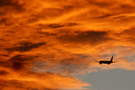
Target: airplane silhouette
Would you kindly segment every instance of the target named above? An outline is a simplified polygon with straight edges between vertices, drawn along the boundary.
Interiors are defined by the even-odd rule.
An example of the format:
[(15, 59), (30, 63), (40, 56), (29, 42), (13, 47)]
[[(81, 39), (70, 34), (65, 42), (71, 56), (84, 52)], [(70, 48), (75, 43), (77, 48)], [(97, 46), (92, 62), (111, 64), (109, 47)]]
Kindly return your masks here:
[(116, 63), (114, 62), (113, 61), (113, 56), (112, 56), (110, 61), (98, 61), (101, 66), (102, 63), (107, 64), (108, 64), (108, 65), (112, 63)]

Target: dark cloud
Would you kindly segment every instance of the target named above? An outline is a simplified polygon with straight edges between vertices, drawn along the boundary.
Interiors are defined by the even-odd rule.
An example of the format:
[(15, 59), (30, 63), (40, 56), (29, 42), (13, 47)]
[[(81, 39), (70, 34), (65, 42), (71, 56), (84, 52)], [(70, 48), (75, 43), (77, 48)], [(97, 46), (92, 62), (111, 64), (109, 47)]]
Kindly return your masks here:
[(26, 42), (22, 42), (21, 41), (20, 46), (11, 48), (7, 48), (6, 50), (11, 51), (21, 51), (19, 52), (29, 51), (35, 48), (37, 48), (41, 46), (46, 45), (46, 43), (36, 43)]
[(9, 59), (9, 61), (11, 64), (12, 69), (18, 71), (24, 69), (26, 64), (28, 63), (26, 63), (28, 59), (26, 59), (26, 56), (18, 55), (14, 56)]
[(50, 24), (46, 26), (49, 28), (55, 28), (53, 29), (58, 28), (64, 27), (64, 25), (56, 24)]
[(41, 28), (55, 28), (53, 29), (58, 28), (64, 27), (64, 25), (56, 23), (52, 23), (52, 24), (43, 25), (41, 24), (39, 25), (43, 27)]
[(8, 57), (9, 57), (9, 55), (3, 55), (1, 56)]
[(70, 11), (74, 8), (76, 7), (72, 5), (65, 5), (63, 6), (64, 10), (69, 11)]
[(5, 75), (10, 74), (8, 72), (4, 70), (0, 70), (0, 75)]
[[(35, 55), (34, 57), (22, 55), (16, 55), (12, 57), (8, 60), (6, 60), (0, 61), (0, 65), (1, 67), (11, 69), (15, 71), (19, 71), (30, 68), (31, 66), (31, 64), (29, 63), (33, 62), (33, 58), (35, 58)], [(4, 73), (6, 74), (6, 72), (2, 71), (1, 74)]]
[(42, 29), (57, 29), (62, 28), (73, 27), (78, 25), (78, 23), (72, 23), (68, 22), (70, 23), (58, 23), (44, 24), (38, 24), (38, 31), (40, 31)]
[(58, 24), (54, 23), (56, 24), (49, 24), (48, 27), (55, 28), (68, 27), (72, 27), (78, 25), (77, 23), (68, 23)]
[(65, 43), (72, 43), (81, 44), (85, 44), (96, 45), (105, 41), (111, 40), (112, 39), (107, 36), (108, 33), (104, 31), (88, 31), (86, 32), (76, 32), (79, 34), (75, 35), (65, 35), (58, 37), (58, 40)]
[(49, 32), (45, 32), (41, 30), (38, 30), (37, 32), (42, 35), (44, 35), (39, 37), (44, 38), (46, 36), (57, 36), (59, 34)]
[(112, 14), (106, 14), (99, 16), (93, 18), (100, 18), (98, 19), (107, 18), (114, 15)]
[(8, 63), (7, 67), (11, 67), (13, 70), (18, 71), (26, 69), (31, 68), (33, 64), (31, 63), (34, 62), (34, 59), (37, 59), (35, 58), (39, 56), (32, 56), (20, 55), (16, 55), (12, 57), (8, 60), (7, 64)]
[(122, 4), (119, 6), (119, 10), (120, 8), (122, 12), (125, 13), (129, 13), (134, 12), (135, 6), (131, 6), (130, 4)]
[(12, 5), (13, 5), (15, 4), (11, 1), (13, 0), (0, 0), (0, 7)]
[(134, 36), (135, 32), (134, 33), (135, 27), (133, 27), (131, 28), (123, 31), (119, 34), (124, 34), (129, 36), (132, 37)]
[(4, 89), (4, 88), (9, 86), (5, 83), (7, 83), (6, 80), (4, 80), (0, 79), (0, 90)]
[(96, 0), (95, 1), (91, 0), (87, 0), (89, 4), (100, 7), (100, 8), (104, 8), (109, 7), (113, 5), (113, 3), (104, 1), (100, 1)]
[(1, 18), (0, 21), (0, 25), (9, 26), (13, 25), (15, 23), (11, 21), (10, 22), (9, 18)]
[(9, 61), (13, 62), (17, 61), (24, 62), (22, 61), (27, 61), (29, 59), (25, 57), (27, 56), (23, 55), (16, 55), (12, 57), (11, 57)]
[[(23, 5), (20, 5), (17, 1), (9, 0), (0, 0), (0, 7), (8, 7), (10, 6), (14, 9), (19, 12), (24, 10)], [(4, 10), (6, 11), (7, 8)]]
[(13, 69), (18, 71), (23, 69), (24, 68), (24, 64), (23, 63), (18, 61), (19, 62), (14, 62), (12, 63), (12, 67)]
[(7, 22), (7, 18), (4, 18), (0, 19), (0, 24), (5, 24)]
[(0, 16), (6, 15), (5, 14), (5, 12), (1, 12), (0, 10)]

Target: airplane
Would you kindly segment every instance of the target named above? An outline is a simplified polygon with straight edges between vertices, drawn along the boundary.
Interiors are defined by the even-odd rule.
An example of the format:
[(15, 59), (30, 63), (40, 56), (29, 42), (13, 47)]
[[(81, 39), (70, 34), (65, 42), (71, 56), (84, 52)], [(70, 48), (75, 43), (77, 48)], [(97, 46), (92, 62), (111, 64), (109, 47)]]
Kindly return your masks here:
[(102, 63), (107, 64), (108, 64), (108, 65), (112, 63), (116, 63), (114, 62), (113, 61), (113, 56), (112, 56), (110, 61), (98, 61), (101, 66)]

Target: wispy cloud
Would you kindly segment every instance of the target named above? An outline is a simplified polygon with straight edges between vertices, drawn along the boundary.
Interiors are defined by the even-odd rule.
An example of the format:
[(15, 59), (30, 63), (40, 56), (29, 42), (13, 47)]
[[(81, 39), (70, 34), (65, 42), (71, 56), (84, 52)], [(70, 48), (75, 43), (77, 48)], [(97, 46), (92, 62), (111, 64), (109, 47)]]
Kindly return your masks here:
[[(134, 43), (135, 45), (134, 29), (135, 11), (134, 13), (135, 5), (135, 0), (130, 0), (126, 1), (120, 0), (107, 1), (103, 0), (63, 0), (27, 0), (1, 0), (0, 3), (0, 88), (3, 88), (3, 90), (15, 89), (24, 90), (46, 90), (57, 89), (55, 90), (64, 89), (83, 89), (87, 86), (92, 86), (89, 84), (81, 81), (74, 76), (76, 74), (84, 74), (101, 69), (101, 70), (119, 68), (129, 70), (135, 70), (135, 63), (134, 56), (135, 50)], [(96, 61), (103, 59), (109, 59), (113, 54), (114, 60), (120, 62), (107, 66), (100, 66)]]

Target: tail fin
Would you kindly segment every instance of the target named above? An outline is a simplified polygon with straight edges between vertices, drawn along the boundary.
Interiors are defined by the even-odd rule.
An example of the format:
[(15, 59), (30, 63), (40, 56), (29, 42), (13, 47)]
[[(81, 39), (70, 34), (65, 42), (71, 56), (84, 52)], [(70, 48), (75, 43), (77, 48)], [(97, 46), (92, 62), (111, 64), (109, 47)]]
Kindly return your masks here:
[(112, 55), (111, 61), (112, 63), (113, 57)]

